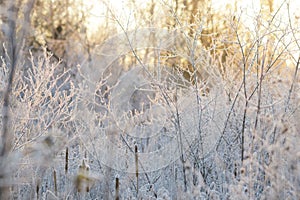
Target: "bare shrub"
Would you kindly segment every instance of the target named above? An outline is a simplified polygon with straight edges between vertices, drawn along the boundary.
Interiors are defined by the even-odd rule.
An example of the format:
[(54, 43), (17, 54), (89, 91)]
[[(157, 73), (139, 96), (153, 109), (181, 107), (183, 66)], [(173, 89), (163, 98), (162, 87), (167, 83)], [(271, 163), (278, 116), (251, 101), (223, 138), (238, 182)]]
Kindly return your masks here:
[[(34, 46), (31, 52), (24, 47), (12, 48), (16, 38), (4, 44), (0, 70), (0, 101), (4, 111), (1, 115), (0, 125), (10, 134), (1, 134), (1, 147), (10, 146), (0, 158), (0, 188), (8, 199), (185, 199), (299, 199), (299, 115), (299, 27), (293, 23), (288, 3), (284, 1), (278, 8), (270, 3), (255, 14), (251, 25), (243, 23), (245, 12), (237, 10), (223, 14), (210, 11), (208, 1), (202, 1), (203, 7), (197, 11), (200, 2), (178, 0), (171, 3), (167, 1), (149, 3), (145, 13), (134, 13), (140, 25), (130, 30), (112, 9), (107, 2), (102, 2), (107, 8), (108, 15), (121, 32), (111, 35), (110, 30), (116, 31), (115, 27), (108, 28), (99, 35), (98, 41), (91, 41), (79, 27), (80, 19), (73, 21), (69, 17), (60, 22), (60, 16), (53, 15), (54, 20), (41, 25), (35, 30), (44, 30), (46, 35), (44, 39), (50, 46), (42, 48)], [(49, 11), (34, 10), (35, 22), (44, 22), (46, 16), (51, 16)], [(53, 12), (63, 12), (71, 1), (67, 1), (59, 7), (52, 7)], [(61, 3), (59, 1), (39, 2), (38, 9), (45, 4)], [(283, 20), (282, 12), (286, 8), (288, 21)], [(62, 50), (49, 44), (63, 44)], [(158, 13), (168, 14), (168, 18), (161, 17)], [(12, 65), (16, 67), (11, 80)], [(151, 27), (155, 22), (162, 22), (156, 27)], [(38, 13), (43, 14), (43, 18), (38, 19)], [(15, 55), (20, 55), (14, 65)], [(11, 54), (17, 49), (20, 54)], [(222, 19), (221, 24), (213, 23)], [(129, 6), (137, 6), (134, 1)], [(71, 21), (72, 25), (64, 24)]]

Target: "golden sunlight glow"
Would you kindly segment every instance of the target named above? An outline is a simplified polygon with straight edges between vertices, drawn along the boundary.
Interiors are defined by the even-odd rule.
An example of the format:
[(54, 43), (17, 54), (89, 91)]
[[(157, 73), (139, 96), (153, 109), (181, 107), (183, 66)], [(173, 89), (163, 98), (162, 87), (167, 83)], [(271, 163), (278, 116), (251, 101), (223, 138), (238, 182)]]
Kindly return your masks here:
[[(253, 19), (261, 10), (261, 3), (266, 2), (267, 4), (267, 0), (249, 0), (245, 1), (241, 0), (212, 0), (212, 9), (213, 9), (217, 12), (232, 12), (236, 11), (237, 13), (241, 13), (241, 11), (244, 15), (242, 18), (246, 24), (249, 20)], [(293, 19), (298, 18), (300, 17), (300, 15), (298, 11), (300, 8), (300, 1), (298, 0), (290, 0), (289, 3), (290, 14), (292, 15)], [(274, 6), (273, 4), (274, 13), (278, 7), (279, 8), (280, 5), (286, 1), (284, 0), (273, 0)], [(287, 9), (285, 4), (284, 6), (281, 13), (278, 14), (282, 15), (282, 20), (288, 20), (287, 17)]]
[[(89, 9), (89, 16), (87, 25), (88, 33), (91, 34), (95, 33), (100, 25), (108, 21), (113, 23), (117, 19), (121, 24), (126, 25), (128, 29), (136, 27), (136, 21), (134, 14), (135, 9), (130, 6), (130, 0), (88, 0), (90, 1), (83, 0), (84, 6)], [(235, 13), (238, 14), (242, 13), (241, 18), (241, 22), (245, 24), (250, 30), (254, 30), (255, 25), (253, 21), (258, 14), (261, 10), (261, 2), (267, 2), (267, 0), (246, 0), (248, 1), (240, 0), (211, 0), (211, 8), (216, 12), (231, 13), (231, 14)], [(297, 12), (300, 8), (300, 0), (290, 0), (290, 12), (293, 17), (292, 21), (300, 17), (299, 11)], [(141, 9), (146, 7), (150, 0), (135, 0), (135, 4)], [(288, 22), (287, 13), (287, 9), (283, 8), (279, 14), (282, 15), (282, 20)], [(275, 11), (284, 0), (273, 0), (274, 4), (274, 9)], [(121, 27), (115, 27), (118, 29)]]
[[(83, 1), (85, 5), (89, 10), (90, 17), (89, 17), (87, 26), (88, 26), (88, 31), (93, 32), (97, 31), (98, 26), (102, 23), (102, 24), (106, 22), (107, 20), (109, 21), (113, 21), (118, 20), (123, 24), (127, 24), (131, 27), (133, 27), (135, 22), (134, 16), (134, 12), (132, 8), (130, 8), (129, 1), (127, 0), (90, 0), (88, 1)], [(145, 8), (147, 4), (150, 0), (135, 0), (135, 2), (139, 7), (140, 8)]]

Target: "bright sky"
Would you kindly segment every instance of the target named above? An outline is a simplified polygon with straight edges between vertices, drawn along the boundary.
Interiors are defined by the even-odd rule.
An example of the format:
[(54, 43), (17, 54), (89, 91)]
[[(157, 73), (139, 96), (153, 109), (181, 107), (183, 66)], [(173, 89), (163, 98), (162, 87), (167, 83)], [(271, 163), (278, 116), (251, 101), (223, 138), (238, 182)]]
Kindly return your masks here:
[[(244, 13), (249, 17), (253, 17), (259, 12), (260, 6), (260, 2), (264, 0), (237, 0), (237, 11), (240, 12), (242, 11)], [(284, 1), (289, 2), (290, 6), (290, 13), (296, 17), (300, 17), (300, 12), (298, 12), (300, 8), (300, 0), (273, 0), (274, 2), (274, 12)], [(226, 11), (227, 9), (225, 5), (227, 5), (225, 4), (231, 5), (232, 9), (234, 8), (234, 4), (236, 0), (212, 0), (212, 4), (213, 8), (217, 11)], [(287, 15), (287, 9), (285, 4), (283, 8), (281, 11), (282, 11), (281, 15)]]
[[(260, 6), (260, 1), (263, 1), (261, 0), (237, 0), (238, 4), (237, 5), (238, 8), (243, 9), (247, 9), (245, 8), (251, 9), (258, 10), (259, 4)], [(219, 10), (225, 7), (224, 5), (229, 4), (234, 5), (235, 0), (212, 0), (212, 4), (215, 9)], [(298, 8), (299, 10), (300, 5), (300, 1), (298, 0), (287, 0), (287, 2), (290, 2), (291, 8), (293, 11), (294, 13), (297, 9)], [(278, 6), (279, 5), (286, 0), (274, 0), (274, 4)]]
[[(91, 0), (87, 1), (83, 1), (87, 6), (91, 8), (90, 12), (91, 16), (89, 25), (94, 26), (105, 20), (107, 12), (109, 12), (107, 8), (108, 7), (109, 7), (119, 20), (124, 20), (124, 23), (127, 23), (129, 17), (131, 22), (133, 22), (133, 11), (129, 8), (128, 4), (129, 0)], [(137, 4), (141, 7), (138, 8), (145, 7), (147, 3), (151, 0), (135, 0), (136, 4)]]
[[(106, 18), (108, 10), (106, 9), (108, 4), (111, 10), (121, 22), (124, 26), (128, 23), (129, 28), (135, 26), (134, 14), (132, 8), (129, 8), (128, 4), (128, 0), (89, 0), (84, 2), (87, 6), (91, 8), (90, 12), (91, 16), (89, 20), (88, 28), (91, 33), (97, 31), (97, 26), (101, 23), (103, 23)], [(237, 12), (240, 13), (242, 12), (242, 16), (241, 21), (251, 30), (253, 30), (255, 25), (252, 21), (259, 12), (260, 6), (260, 1), (264, 0), (237, 0)], [(234, 5), (236, 0), (212, 0), (212, 8), (217, 12), (227, 12), (231, 9), (234, 12)], [(289, 2), (290, 6), (290, 12), (293, 16), (292, 20), (295, 20), (296, 16), (300, 19), (300, 12), (298, 12), (300, 9), (300, 0), (274, 0), (274, 10), (284, 1)], [(285, 23), (288, 23), (287, 12), (286, 4), (278, 15), (279, 16), (284, 16), (279, 20)], [(151, 0), (135, 0), (136, 4), (140, 6), (144, 6)], [(167, 1), (168, 0), (160, 0), (156, 2)], [(296, 58), (297, 56), (298, 53), (294, 53)], [(105, 6), (104, 1), (108, 3)]]
[[(106, 6), (101, 2), (105, 1), (109, 5), (113, 12), (117, 15), (118, 19), (122, 20), (127, 21), (129, 17), (131, 22), (135, 21), (132, 16), (133, 12), (128, 6), (128, 0), (90, 0), (88, 1), (84, 1), (85, 4), (91, 8), (91, 12), (92, 16), (89, 21), (90, 21), (90, 26), (94, 26), (100, 23), (105, 17), (107, 10)], [(260, 0), (238, 0), (237, 6), (238, 12), (243, 11), (248, 18), (252, 18), (257, 14), (259, 10)], [(228, 7), (225, 6), (230, 4), (232, 9), (234, 8), (234, 4), (235, 0), (212, 0), (212, 5), (213, 9), (217, 11), (222, 12), (228, 11)], [(300, 8), (300, 0), (287, 0), (290, 4), (291, 13), (300, 17), (299, 11), (297, 12)], [(140, 6), (144, 6), (151, 0), (135, 0), (136, 4)], [(274, 7), (278, 6), (283, 0), (274, 0), (275, 5)]]

